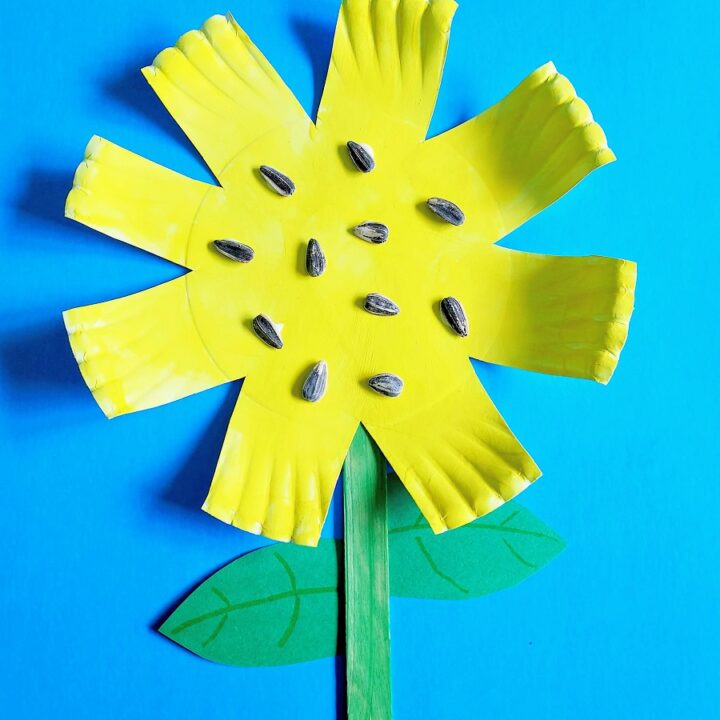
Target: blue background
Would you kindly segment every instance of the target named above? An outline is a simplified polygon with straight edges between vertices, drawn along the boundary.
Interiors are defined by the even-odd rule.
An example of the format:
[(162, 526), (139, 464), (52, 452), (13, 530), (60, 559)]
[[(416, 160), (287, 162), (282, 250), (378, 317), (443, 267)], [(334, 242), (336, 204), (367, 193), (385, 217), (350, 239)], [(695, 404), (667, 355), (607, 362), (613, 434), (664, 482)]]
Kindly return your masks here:
[[(523, 496), (523, 502), (568, 540), (567, 551), (519, 587), (464, 603), (392, 600), (394, 699), (396, 718), (700, 718), (718, 716), (720, 658), (718, 557), (717, 399), (718, 327), (715, 280), (718, 261), (718, 86), (720, 12), (715, 2), (464, 2), (455, 18), (444, 80), (431, 132), (436, 134), (496, 102), (532, 69), (552, 58), (593, 109), (619, 158), (503, 242), (510, 247), (560, 254), (603, 254), (634, 259), (639, 263), (637, 306), (619, 369), (609, 387), (495, 367), (477, 368), (494, 400), (546, 475)], [(2, 453), (0, 628), (0, 715), (20, 718), (335, 718), (337, 685), (342, 695), (342, 659), (269, 669), (233, 669), (202, 661), (155, 634), (153, 626), (194, 583), (259, 542), (199, 511), (239, 385), (220, 388), (158, 409), (106, 422), (81, 380), (62, 329), (61, 310), (138, 291), (179, 274), (178, 268), (63, 219), (63, 202), (85, 145), (93, 132), (200, 180), (210, 176), (136, 70), (212, 13), (231, 10), (310, 111), (315, 105), (328, 62), (338, 1), (237, 3), (230, 8), (214, 1), (12, 3), (4, 12), (2, 103), (2, 264), (0, 342)], [(341, 523), (335, 502), (326, 533), (339, 533)]]

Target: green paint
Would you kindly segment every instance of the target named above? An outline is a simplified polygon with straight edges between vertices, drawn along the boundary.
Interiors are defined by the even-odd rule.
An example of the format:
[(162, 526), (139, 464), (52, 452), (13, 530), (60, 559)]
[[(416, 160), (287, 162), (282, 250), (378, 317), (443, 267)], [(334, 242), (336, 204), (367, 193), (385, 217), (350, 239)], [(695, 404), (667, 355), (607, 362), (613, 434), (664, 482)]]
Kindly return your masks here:
[(389, 570), (386, 461), (362, 425), (355, 436), (345, 461), (343, 475), (345, 550), (346, 658), (348, 719), (353, 720), (387, 720), (392, 716), (391, 697), (389, 614)]
[[(339, 601), (338, 594), (343, 543), (324, 538), (316, 549), (276, 543), (233, 561), (197, 588), (175, 611), (160, 629), (163, 634), (204, 658), (225, 664), (245, 666), (291, 664), (338, 654)], [(473, 523), (441, 535), (434, 535), (396, 476), (387, 481), (388, 539), (391, 596), (462, 600), (505, 589), (527, 578), (554, 558), (565, 546), (561, 538), (531, 513), (513, 501)], [(346, 516), (349, 558), (346, 577), (347, 609), (347, 643), (353, 663), (348, 660), (349, 687), (357, 688), (349, 706), (352, 718), (389, 718), (389, 646), (387, 632), (387, 560), (381, 541), (385, 479), (381, 455), (366, 437), (356, 437), (345, 470), (346, 503), (355, 503)], [(357, 525), (361, 516), (369, 512), (375, 519), (365, 518), (365, 527)], [(387, 693), (384, 706), (376, 699), (379, 690)], [(384, 684), (369, 686), (380, 678)]]

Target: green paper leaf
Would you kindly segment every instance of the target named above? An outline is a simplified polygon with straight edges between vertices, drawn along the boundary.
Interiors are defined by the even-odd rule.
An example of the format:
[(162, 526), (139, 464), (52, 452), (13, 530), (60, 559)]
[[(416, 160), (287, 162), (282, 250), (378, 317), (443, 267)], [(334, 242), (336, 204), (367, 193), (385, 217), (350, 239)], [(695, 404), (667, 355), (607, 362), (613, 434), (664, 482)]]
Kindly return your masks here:
[(338, 552), (342, 552), (342, 545), (332, 540), (322, 540), (317, 548), (278, 544), (257, 550), (230, 563), (201, 584), (172, 614), (159, 629), (162, 634), (198, 655), (215, 662), (239, 666), (284, 665), (337, 655), (338, 649)]
[[(323, 538), (316, 549), (278, 543), (240, 557), (210, 577), (193, 592), (160, 627), (161, 633), (189, 650), (209, 660), (229, 665), (248, 666), (293, 664), (338, 654), (338, 568), (342, 566), (343, 542)], [(515, 502), (507, 502), (496, 511), (468, 525), (440, 535), (435, 535), (396, 476), (390, 476), (387, 489), (389, 522), (390, 594), (396, 596), (449, 600), (476, 597), (509, 587), (528, 577), (553, 559), (564, 548), (565, 542), (533, 514)]]
[(495, 511), (467, 525), (439, 535), (435, 535), (395, 475), (388, 482), (390, 570), (391, 594), (397, 596), (450, 600), (476, 597), (510, 587), (534, 573), (553, 559), (565, 546), (564, 541), (538, 518), (515, 502), (507, 502)]

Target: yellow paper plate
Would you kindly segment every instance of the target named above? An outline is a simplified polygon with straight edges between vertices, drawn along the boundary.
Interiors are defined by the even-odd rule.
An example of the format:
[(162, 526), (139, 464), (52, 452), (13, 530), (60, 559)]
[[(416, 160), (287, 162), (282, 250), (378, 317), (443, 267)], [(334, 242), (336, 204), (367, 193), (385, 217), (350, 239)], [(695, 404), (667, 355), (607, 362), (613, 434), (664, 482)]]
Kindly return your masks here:
[[(108, 417), (158, 405), (237, 378), (246, 377), (204, 509), (228, 523), (276, 539), (316, 545), (345, 454), (360, 421), (370, 431), (436, 532), (467, 523), (513, 497), (539, 475), (539, 470), (506, 425), (475, 376), (468, 357), (539, 371), (608, 382), (625, 340), (633, 302), (635, 264), (600, 257), (562, 258), (515, 252), (493, 244), (562, 195), (590, 171), (615, 159), (601, 130), (569, 82), (549, 63), (535, 71), (504, 99), (474, 119), (431, 140), (424, 141), (440, 81), (455, 2), (448, 0), (346, 0), (341, 9), (325, 91), (315, 125), (232, 17), (216, 16), (163, 52), (142, 73), (208, 163), (220, 186), (190, 180), (96, 137), (91, 140), (67, 201), (67, 216), (191, 269), (186, 276), (134, 296), (66, 312), (66, 324), (83, 376)], [(329, 365), (328, 393), (316, 404), (302, 399), (301, 387), (310, 368), (322, 359)], [(470, 336), (458, 336), (441, 320), (440, 300), (455, 296), (467, 310)], [(459, 228), (443, 222), (427, 209), (426, 199), (438, 196), (461, 206), (467, 219)], [(252, 319), (260, 313), (282, 325), (283, 349), (267, 347), (252, 331)], [(238, 264), (218, 254), (211, 242), (229, 237), (254, 247), (254, 261)], [(257, 170), (267, 164), (291, 177), (298, 190), (289, 198), (271, 192)], [(396, 317), (377, 317), (362, 310), (363, 298), (373, 291), (389, 296), (401, 309)], [(376, 168), (365, 175), (352, 165), (345, 146), (350, 139), (372, 146)], [(368, 378), (383, 371), (399, 375), (405, 390), (394, 399), (370, 391)], [(374, 245), (354, 236), (351, 228), (364, 221), (381, 221), (391, 229), (387, 243)], [(304, 270), (308, 239), (317, 238), (327, 258), (327, 272), (315, 279)]]

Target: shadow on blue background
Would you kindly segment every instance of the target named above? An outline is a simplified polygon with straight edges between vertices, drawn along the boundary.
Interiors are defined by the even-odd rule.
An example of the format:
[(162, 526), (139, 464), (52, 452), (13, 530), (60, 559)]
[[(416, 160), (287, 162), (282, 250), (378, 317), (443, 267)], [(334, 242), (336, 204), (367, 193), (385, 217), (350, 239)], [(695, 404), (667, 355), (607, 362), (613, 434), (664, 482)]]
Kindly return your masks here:
[[(446, 70), (431, 135), (469, 118), (503, 96), (532, 70), (551, 58), (570, 77), (605, 129), (620, 162), (601, 170), (502, 244), (536, 252), (623, 256), (639, 261), (637, 309), (619, 369), (608, 388), (477, 363), (476, 370), (503, 414), (546, 474), (521, 500), (569, 541), (558, 560), (519, 587), (464, 603), (392, 600), (394, 706), (396, 718), (453, 717), (531, 718), (708, 718), (717, 716), (720, 584), (712, 562), (720, 547), (713, 513), (720, 499), (711, 468), (719, 417), (715, 376), (719, 346), (713, 268), (717, 265), (719, 220), (714, 163), (720, 149), (715, 71), (720, 64), (718, 6), (704, 1), (685, 8), (665, 0), (637, 8), (618, 1), (485, 4), (464, 0), (453, 25)], [(327, 67), (337, 6), (336, 0), (242, 4), (229, 8), (209, 3), (95, 3), (91, 13), (77, 0), (45, 7), (13, 6), (6, 13), (7, 26), (33, 30), (6, 34), (1, 193), (3, 281), (0, 285), (0, 420), (2, 431), (2, 579), (3, 655), (10, 662), (0, 675), (0, 715), (27, 718), (331, 718), (344, 713), (342, 658), (264, 670), (227, 668), (202, 661), (163, 639), (152, 629), (185, 593), (223, 564), (267, 542), (224, 525), (200, 510), (240, 383), (218, 388), (148, 412), (105, 421), (80, 378), (64, 333), (61, 310), (132, 293), (176, 277), (182, 269), (63, 219), (64, 200), (85, 145), (94, 132), (189, 176), (212, 182), (211, 174), (137, 72), (154, 55), (211, 14), (231, 10), (308, 110), (316, 111)], [(337, 492), (325, 534), (340, 534), (342, 506)]]
[(103, 96), (110, 102), (132, 111), (141, 120), (159, 129), (180, 148), (192, 155), (205, 171), (205, 177), (199, 178), (211, 183), (216, 183), (203, 159), (160, 102), (138, 69), (142, 66), (149, 64), (154, 56), (158, 52), (157, 48), (149, 48), (142, 52), (136, 52), (128, 59), (123, 69), (116, 75), (109, 78), (101, 84)]
[(331, 24), (324, 21), (318, 21), (295, 15), (290, 18), (290, 26), (301, 44), (311, 65), (313, 74), (313, 98), (309, 116), (316, 118), (328, 69), (335, 27)]
[(229, 420), (237, 398), (241, 383), (232, 384), (232, 390), (227, 394), (214, 418), (203, 432), (201, 438), (182, 468), (174, 476), (161, 496), (162, 500), (172, 505), (190, 510), (195, 516), (198, 508), (202, 506), (222, 445)]

